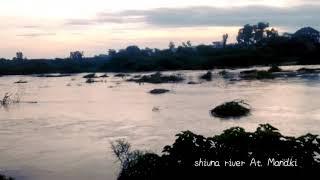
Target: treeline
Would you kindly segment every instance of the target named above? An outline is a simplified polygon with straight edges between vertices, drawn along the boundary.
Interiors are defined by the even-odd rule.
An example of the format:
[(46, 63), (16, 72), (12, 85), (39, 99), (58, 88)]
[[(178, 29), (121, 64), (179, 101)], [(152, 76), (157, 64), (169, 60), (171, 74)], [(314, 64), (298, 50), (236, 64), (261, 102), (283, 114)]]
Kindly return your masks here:
[(280, 36), (276, 29), (270, 28), (268, 23), (260, 23), (256, 25), (246, 25), (240, 29), (237, 38), (237, 43), (227, 44), (228, 34), (223, 35), (221, 42), (215, 42), (211, 45), (199, 45), (195, 46), (189, 41), (177, 46), (171, 41), (168, 49), (151, 49), (149, 48), (141, 49), (137, 46), (130, 46), (124, 49), (118, 51), (110, 49), (106, 55), (102, 55), (89, 58), (76, 58), (48, 60), (22, 60), (18, 61), (0, 60), (0, 74), (25, 74), (48, 73), (69, 73), (92, 72), (119, 71), (125, 72), (138, 71), (186, 70), (194, 70), (233, 67), (244, 67), (256, 65), (285, 64), (319, 64), (320, 52), (320, 33), (316, 30), (310, 27), (303, 28), (292, 34), (286, 33)]

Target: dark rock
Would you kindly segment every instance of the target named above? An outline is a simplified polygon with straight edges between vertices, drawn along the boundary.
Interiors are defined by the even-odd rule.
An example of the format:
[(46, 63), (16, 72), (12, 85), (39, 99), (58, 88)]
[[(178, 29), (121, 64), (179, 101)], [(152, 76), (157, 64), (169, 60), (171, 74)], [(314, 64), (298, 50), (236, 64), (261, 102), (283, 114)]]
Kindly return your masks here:
[(163, 94), (169, 92), (170, 92), (170, 90), (164, 89), (154, 89), (149, 92), (152, 94)]
[(154, 84), (167, 83), (177, 83), (182, 81), (185, 79), (182, 76), (178, 75), (163, 75), (159, 72), (149, 75), (145, 75), (140, 78), (134, 78), (127, 81), (131, 81), (139, 83), (150, 83)]
[(207, 73), (201, 76), (200, 75), (200, 79), (205, 79), (203, 80), (211, 81), (212, 79), (212, 73), (213, 72), (209, 71)]
[(102, 75), (101, 74), (100, 78), (105, 78), (110, 77), (106, 74)]
[(251, 70), (249, 71), (244, 71), (240, 72), (240, 77), (244, 79), (272, 79), (276, 77), (270, 72), (266, 71)]
[(273, 67), (272, 65), (268, 71), (269, 72), (271, 73), (276, 72), (282, 72), (282, 69), (276, 65), (273, 65)]
[(95, 73), (91, 73), (93, 74), (88, 74), (82, 77), (85, 78), (98, 78)]
[(123, 78), (131, 75), (128, 74), (120, 73), (119, 74), (115, 74), (114, 77), (119, 77)]
[(216, 117), (225, 118), (230, 118), (235, 117), (233, 118), (245, 116), (249, 114), (250, 113), (250, 109), (247, 104), (242, 101), (230, 101), (232, 102), (227, 102), (223, 104), (218, 106), (212, 110), (211, 109), (211, 114)]
[(24, 84), (29, 82), (27, 81), (20, 80), (14, 83), (18, 84)]

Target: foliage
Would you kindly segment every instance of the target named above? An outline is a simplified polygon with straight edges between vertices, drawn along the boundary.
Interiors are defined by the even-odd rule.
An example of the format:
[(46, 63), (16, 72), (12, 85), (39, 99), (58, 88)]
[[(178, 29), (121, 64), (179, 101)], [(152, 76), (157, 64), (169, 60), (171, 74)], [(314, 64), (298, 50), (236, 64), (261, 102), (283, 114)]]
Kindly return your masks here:
[(177, 83), (182, 81), (185, 79), (180, 75), (164, 75), (159, 72), (149, 75), (145, 75), (139, 78), (135, 78), (128, 80), (131, 81), (139, 83), (150, 83), (154, 84), (167, 83)]
[[(295, 173), (299, 174), (305, 170), (312, 168), (320, 168), (319, 156), (316, 155), (320, 153), (320, 140), (317, 135), (308, 134), (297, 138), (285, 136), (280, 133), (278, 129), (268, 124), (263, 124), (258, 127), (255, 132), (246, 132), (243, 128), (235, 127), (225, 130), (222, 134), (207, 138), (203, 136), (187, 131), (177, 134), (177, 138), (172, 145), (164, 147), (163, 152), (160, 156), (153, 153), (139, 153), (135, 156), (129, 155), (132, 157), (127, 165), (123, 166), (119, 175), (118, 179), (122, 180), (141, 179), (171, 179), (175, 177), (179, 177), (179, 179), (187, 178), (191, 175), (201, 176), (206, 175), (217, 176), (222, 174), (225, 178), (228, 174), (237, 173), (234, 175), (239, 176), (238, 172), (242, 171), (245, 178), (249, 174), (259, 170), (265, 174), (274, 172), (281, 173), (288, 175), (288, 170), (291, 175)], [(270, 162), (273, 158), (278, 161), (290, 159), (295, 160), (296, 164), (279, 167)], [(220, 166), (205, 166), (197, 167), (196, 163), (200, 159), (210, 161), (218, 161)], [(224, 163), (231, 160), (236, 161), (244, 161), (243, 167), (231, 167)], [(257, 166), (251, 165), (253, 159), (261, 161), (261, 167), (257, 169)]]
[(243, 101), (230, 101), (232, 102), (227, 102), (214, 108), (215, 109), (211, 110), (211, 114), (216, 117), (225, 118), (236, 117), (240, 117), (248, 115), (250, 112), (250, 108), (248, 108), (248, 104), (247, 104)]

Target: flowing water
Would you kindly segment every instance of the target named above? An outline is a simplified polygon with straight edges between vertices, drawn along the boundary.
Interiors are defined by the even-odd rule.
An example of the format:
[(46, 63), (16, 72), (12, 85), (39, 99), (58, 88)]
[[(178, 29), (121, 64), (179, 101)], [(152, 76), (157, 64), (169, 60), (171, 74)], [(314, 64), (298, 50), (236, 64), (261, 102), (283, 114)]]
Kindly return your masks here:
[[(119, 169), (119, 165), (112, 153), (109, 142), (122, 138), (126, 139), (132, 144), (133, 148), (153, 151), (159, 154), (165, 145), (172, 144), (177, 133), (188, 130), (207, 136), (211, 136), (220, 133), (227, 128), (235, 126), (241, 126), (252, 132), (260, 123), (269, 123), (278, 128), (283, 134), (295, 136), (310, 133), (320, 134), (320, 78), (319, 74), (288, 78), (281, 78), (270, 80), (230, 81), (216, 75), (213, 81), (194, 85), (188, 85), (187, 81), (199, 81), (197, 77), (205, 71), (178, 71), (187, 78), (186, 82), (177, 84), (163, 84), (157, 85), (128, 82), (121, 78), (111, 76), (98, 83), (86, 84), (82, 74), (65, 77), (50, 78), (30, 76), (6, 76), (0, 77), (0, 95), (10, 92), (18, 94), (21, 99), (21, 103), (0, 108), (0, 173), (12, 175), (19, 180), (55, 180), (59, 179), (78, 180), (109, 180), (116, 179)], [(224, 120), (210, 116), (209, 111), (221, 103), (236, 99), (243, 99), (253, 107), (252, 115), (240, 119)], [(147, 92), (155, 88), (165, 88), (172, 91), (163, 95), (152, 95)], [(19, 80), (24, 80), (29, 82), (24, 84), (15, 84)], [(286, 67), (286, 69), (296, 69), (301, 67)], [(236, 74), (239, 70), (231, 70)], [(34, 101), (38, 103), (28, 103)]]

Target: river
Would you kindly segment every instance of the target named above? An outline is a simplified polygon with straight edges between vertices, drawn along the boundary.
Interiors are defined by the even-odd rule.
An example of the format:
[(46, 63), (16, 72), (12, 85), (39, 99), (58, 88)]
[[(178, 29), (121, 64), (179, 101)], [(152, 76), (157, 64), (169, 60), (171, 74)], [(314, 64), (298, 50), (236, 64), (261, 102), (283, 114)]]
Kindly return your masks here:
[[(320, 134), (320, 74), (286, 78), (280, 78), (269, 80), (237, 80), (231, 81), (215, 74), (212, 81), (199, 84), (187, 84), (187, 81), (198, 81), (198, 76), (205, 71), (180, 71), (167, 73), (179, 73), (186, 77), (186, 82), (175, 84), (140, 84), (129, 82), (122, 78), (115, 77), (110, 73), (108, 78), (101, 78), (102, 82), (90, 84), (85, 83), (84, 74), (78, 74), (67, 77), (6, 76), (0, 77), (0, 96), (8, 92), (20, 95), (21, 103), (0, 108), (0, 173), (12, 175), (19, 180), (55, 180), (59, 179), (78, 180), (109, 180), (116, 179), (119, 169), (119, 165), (110, 148), (110, 143), (115, 140), (123, 138), (130, 142), (135, 149), (147, 150), (159, 153), (165, 145), (172, 144), (177, 133), (188, 130), (207, 136), (211, 136), (220, 133), (227, 128), (239, 125), (249, 131), (254, 131), (260, 123), (269, 123), (276, 127), (284, 134), (292, 136), (302, 135), (308, 133)], [(224, 120), (212, 117), (208, 111), (224, 102), (241, 98), (251, 105), (252, 111), (249, 116), (239, 119)], [(162, 95), (152, 95), (147, 92), (155, 88), (165, 88), (172, 91)], [(289, 66), (284, 69), (298, 69), (298, 66)], [(28, 81), (28, 83), (13, 83), (20, 80)], [(241, 70), (228, 70), (235, 74)], [(26, 103), (35, 101), (38, 103)]]

